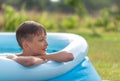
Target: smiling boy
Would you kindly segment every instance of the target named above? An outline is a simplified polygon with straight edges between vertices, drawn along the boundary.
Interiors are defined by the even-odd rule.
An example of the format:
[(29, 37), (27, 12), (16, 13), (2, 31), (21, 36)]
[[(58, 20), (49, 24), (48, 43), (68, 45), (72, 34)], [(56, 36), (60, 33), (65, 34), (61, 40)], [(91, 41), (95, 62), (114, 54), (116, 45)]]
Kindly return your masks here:
[(40, 24), (36, 22), (32, 21), (26, 21), (20, 25), (16, 32), (16, 38), (18, 42), (18, 43), (23, 50), (23, 52), (21, 54), (17, 55), (8, 55), (7, 58), (11, 59), (25, 66), (29, 66), (41, 64), (46, 62), (50, 60), (60, 62), (65, 62), (70, 61), (74, 59), (73, 54), (66, 51), (55, 52), (57, 53), (47, 55), (46, 52), (46, 51), (48, 44), (46, 40), (47, 34), (45, 28)]

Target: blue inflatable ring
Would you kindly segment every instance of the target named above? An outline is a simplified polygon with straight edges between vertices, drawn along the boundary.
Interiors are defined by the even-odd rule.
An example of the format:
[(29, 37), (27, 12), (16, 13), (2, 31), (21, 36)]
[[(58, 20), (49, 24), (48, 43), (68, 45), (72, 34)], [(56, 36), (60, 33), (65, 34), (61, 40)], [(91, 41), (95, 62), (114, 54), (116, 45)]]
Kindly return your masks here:
[[(74, 34), (64, 33), (47, 33), (47, 39), (49, 46), (48, 45), (48, 50), (53, 49), (60, 49), (57, 51), (68, 51), (72, 53), (73, 53), (74, 59), (73, 61), (65, 62), (60, 63), (52, 61), (47, 61), (49, 62), (40, 65), (28, 67), (25, 67), (16, 62), (12, 60), (8, 59), (5, 57), (1, 55), (0, 58), (0, 81), (41, 81), (46, 80), (62, 75), (67, 72), (69, 71), (78, 65), (85, 57), (87, 53), (88, 49), (88, 45), (86, 41), (83, 37)], [(16, 41), (15, 37), (15, 33), (0, 33), (0, 51), (5, 49), (8, 48), (20, 49)], [(4, 54), (7, 54), (3, 52), (1, 52)], [(15, 44), (15, 45), (13, 44), (14, 42)], [(7, 52), (6, 50), (5, 52)], [(48, 54), (50, 54), (49, 52)]]

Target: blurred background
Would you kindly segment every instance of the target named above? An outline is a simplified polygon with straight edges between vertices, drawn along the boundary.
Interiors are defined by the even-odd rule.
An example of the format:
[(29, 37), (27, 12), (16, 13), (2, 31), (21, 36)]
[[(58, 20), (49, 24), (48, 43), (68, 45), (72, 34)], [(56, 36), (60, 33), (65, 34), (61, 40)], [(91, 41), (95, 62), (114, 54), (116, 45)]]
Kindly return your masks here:
[(88, 55), (98, 73), (103, 80), (114, 81), (120, 81), (120, 58), (120, 30), (120, 0), (0, 0), (0, 32), (15, 32), (18, 26), (23, 22), (27, 20), (32, 20), (40, 23), (44, 25), (48, 33), (49, 32), (59, 32), (74, 33), (82, 36), (87, 40), (89, 47)]

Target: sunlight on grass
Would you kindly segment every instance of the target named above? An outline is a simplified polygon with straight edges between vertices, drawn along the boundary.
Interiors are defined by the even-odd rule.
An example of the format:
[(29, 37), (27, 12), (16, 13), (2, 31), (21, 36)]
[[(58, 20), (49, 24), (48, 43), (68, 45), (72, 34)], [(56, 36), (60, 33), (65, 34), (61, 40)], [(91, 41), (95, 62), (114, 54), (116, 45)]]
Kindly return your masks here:
[(88, 42), (89, 46), (89, 50), (88, 55), (96, 69), (100, 75), (103, 80), (118, 81), (120, 81), (120, 62), (119, 64), (120, 60), (119, 58), (120, 56), (120, 51), (119, 49), (120, 45), (119, 41), (120, 43), (120, 34), (104, 34), (100, 37), (92, 37), (86, 38)]

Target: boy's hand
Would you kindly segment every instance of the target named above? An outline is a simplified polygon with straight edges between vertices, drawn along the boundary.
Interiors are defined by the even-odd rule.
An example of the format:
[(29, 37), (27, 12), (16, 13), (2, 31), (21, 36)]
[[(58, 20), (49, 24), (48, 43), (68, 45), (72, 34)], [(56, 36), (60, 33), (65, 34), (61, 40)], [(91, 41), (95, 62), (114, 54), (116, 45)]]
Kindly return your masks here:
[(41, 58), (40, 58), (33, 56), (20, 56), (12, 55), (8, 55), (7, 58), (10, 59), (11, 59), (21, 64), (21, 65), (28, 66), (36, 65), (46, 63), (47, 61)]
[(11, 59), (18, 57), (15, 55), (7, 55), (6, 58)]

